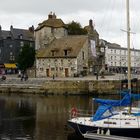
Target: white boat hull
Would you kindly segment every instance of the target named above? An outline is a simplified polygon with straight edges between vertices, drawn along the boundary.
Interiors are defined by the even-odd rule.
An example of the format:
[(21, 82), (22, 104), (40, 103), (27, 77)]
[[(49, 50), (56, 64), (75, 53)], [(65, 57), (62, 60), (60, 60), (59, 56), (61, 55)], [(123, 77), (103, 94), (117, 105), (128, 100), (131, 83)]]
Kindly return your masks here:
[(74, 129), (76, 133), (81, 134), (83, 134), (87, 132), (88, 131), (93, 133), (102, 134), (107, 134), (109, 132), (110, 135), (125, 136), (129, 137), (140, 138), (140, 128), (139, 121), (140, 123), (140, 118), (132, 115), (131, 117), (128, 115), (122, 115), (120, 120), (120, 116), (118, 114), (107, 119), (105, 119), (98, 121), (91, 121), (93, 120), (89, 117), (79, 117), (68, 120), (68, 125)]

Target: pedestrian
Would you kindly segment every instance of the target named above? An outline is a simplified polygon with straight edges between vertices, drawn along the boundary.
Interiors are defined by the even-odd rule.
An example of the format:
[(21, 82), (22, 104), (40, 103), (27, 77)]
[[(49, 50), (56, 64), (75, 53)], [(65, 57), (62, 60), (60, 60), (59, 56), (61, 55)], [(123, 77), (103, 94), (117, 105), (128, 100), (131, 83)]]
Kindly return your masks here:
[(21, 77), (21, 81), (23, 81), (24, 75), (22, 72)]
[(53, 81), (55, 78), (53, 73), (53, 75)]
[(28, 81), (28, 76), (25, 72), (24, 77), (25, 82), (27, 79)]

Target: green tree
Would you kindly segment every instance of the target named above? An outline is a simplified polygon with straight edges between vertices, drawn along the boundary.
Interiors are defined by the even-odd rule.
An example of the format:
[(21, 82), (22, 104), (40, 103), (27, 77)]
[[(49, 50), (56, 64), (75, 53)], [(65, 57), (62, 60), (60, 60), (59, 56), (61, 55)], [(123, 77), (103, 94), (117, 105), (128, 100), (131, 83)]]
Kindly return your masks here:
[(22, 48), (21, 52), (19, 54), (17, 61), (19, 69), (22, 70), (26, 71), (27, 69), (33, 66), (35, 59), (35, 49), (34, 48), (29, 46), (30, 45), (24, 45)]
[(86, 30), (82, 28), (80, 23), (72, 21), (72, 22), (67, 24), (68, 30), (68, 34), (71, 35), (82, 35), (87, 34), (87, 31)]

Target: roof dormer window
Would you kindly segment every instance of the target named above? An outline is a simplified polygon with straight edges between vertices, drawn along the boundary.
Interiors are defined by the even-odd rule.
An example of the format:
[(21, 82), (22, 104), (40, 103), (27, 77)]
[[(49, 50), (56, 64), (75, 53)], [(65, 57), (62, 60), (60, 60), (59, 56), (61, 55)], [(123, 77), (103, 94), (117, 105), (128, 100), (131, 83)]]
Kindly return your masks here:
[(55, 55), (59, 50), (57, 48), (53, 48), (51, 51), (52, 56), (56, 56)]
[(19, 36), (19, 39), (23, 39), (23, 35), (21, 33)]

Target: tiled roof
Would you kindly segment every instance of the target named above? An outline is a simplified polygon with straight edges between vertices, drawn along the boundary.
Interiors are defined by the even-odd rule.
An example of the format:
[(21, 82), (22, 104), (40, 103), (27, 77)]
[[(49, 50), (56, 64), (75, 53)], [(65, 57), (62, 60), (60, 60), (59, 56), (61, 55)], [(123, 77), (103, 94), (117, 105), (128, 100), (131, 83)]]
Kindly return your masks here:
[(65, 27), (65, 26), (64, 22), (60, 19), (51, 18), (47, 20), (46, 20), (39, 24), (37, 28), (36, 27), (36, 31), (41, 29), (42, 28), (46, 26), (47, 27), (52, 27), (56, 28)]
[[(37, 58), (59, 58), (63, 57), (61, 58), (70, 57), (77, 57), (78, 54), (81, 49), (86, 41), (87, 41), (88, 37), (86, 36), (70, 36), (66, 37), (54, 40), (48, 47), (38, 50), (37, 55), (36, 54)], [(67, 50), (68, 51), (68, 55), (66, 57), (64, 54), (64, 50)], [(52, 56), (52, 52), (54, 52), (54, 56)]]

